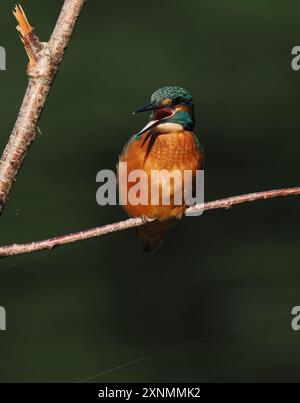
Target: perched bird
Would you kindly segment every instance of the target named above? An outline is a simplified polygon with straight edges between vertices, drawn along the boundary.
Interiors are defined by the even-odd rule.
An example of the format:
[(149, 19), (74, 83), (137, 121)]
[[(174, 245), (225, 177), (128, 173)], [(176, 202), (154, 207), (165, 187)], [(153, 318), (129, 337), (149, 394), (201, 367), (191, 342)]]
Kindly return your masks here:
[[(196, 170), (201, 169), (203, 164), (203, 152), (197, 137), (193, 132), (194, 124), (194, 109), (193, 100), (189, 92), (182, 88), (175, 86), (166, 86), (155, 91), (151, 97), (151, 102), (137, 110), (135, 113), (147, 111), (151, 111), (149, 123), (139, 132), (133, 136), (125, 146), (119, 159), (118, 168), (120, 167), (120, 162), (127, 162), (127, 175), (134, 170), (143, 170), (146, 174), (150, 184), (145, 191), (149, 197), (147, 204), (133, 204), (128, 201), (123, 207), (129, 216), (154, 218), (158, 220), (147, 224), (137, 230), (144, 251), (149, 252), (155, 251), (161, 243), (167, 230), (177, 222), (183, 215), (186, 208), (184, 201), (179, 205), (174, 203), (174, 195), (176, 190), (174, 185), (167, 188), (171, 201), (170, 205), (163, 205), (161, 195), (157, 205), (151, 204), (150, 189), (156, 188), (162, 192), (163, 182), (152, 183), (158, 179), (153, 179), (150, 173), (154, 170), (166, 170), (170, 171), (177, 170), (181, 172), (188, 170), (192, 171), (192, 179), (194, 183)], [(128, 177), (119, 179), (119, 191), (129, 192), (134, 183), (127, 181)]]

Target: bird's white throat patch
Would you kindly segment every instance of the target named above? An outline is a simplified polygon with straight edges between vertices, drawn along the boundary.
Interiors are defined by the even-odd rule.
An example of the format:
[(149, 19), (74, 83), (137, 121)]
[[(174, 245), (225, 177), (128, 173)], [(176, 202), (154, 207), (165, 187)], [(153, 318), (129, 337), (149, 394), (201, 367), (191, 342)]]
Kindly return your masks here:
[(166, 122), (164, 122), (156, 126), (156, 130), (160, 132), (161, 133), (180, 132), (184, 129), (182, 125), (178, 123)]

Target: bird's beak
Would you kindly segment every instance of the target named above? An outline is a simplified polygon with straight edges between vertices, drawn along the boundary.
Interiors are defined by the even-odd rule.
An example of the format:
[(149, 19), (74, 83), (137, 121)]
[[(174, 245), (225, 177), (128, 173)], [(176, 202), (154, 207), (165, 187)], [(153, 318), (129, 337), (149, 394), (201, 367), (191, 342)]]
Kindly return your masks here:
[(159, 109), (163, 110), (158, 115), (160, 116), (156, 116), (156, 120), (155, 118), (148, 123), (143, 129), (139, 131), (136, 135), (140, 135), (148, 130), (157, 126), (163, 122), (165, 120), (169, 118), (175, 114), (175, 110), (173, 110), (170, 108), (166, 108), (165, 106), (156, 104), (150, 103), (138, 109), (135, 113), (137, 113), (147, 111), (151, 111)]
[(148, 103), (150, 104), (147, 104), (138, 109), (134, 112), (134, 114), (137, 113), (149, 111), (153, 111), (154, 110), (163, 108), (164, 106), (153, 103)]

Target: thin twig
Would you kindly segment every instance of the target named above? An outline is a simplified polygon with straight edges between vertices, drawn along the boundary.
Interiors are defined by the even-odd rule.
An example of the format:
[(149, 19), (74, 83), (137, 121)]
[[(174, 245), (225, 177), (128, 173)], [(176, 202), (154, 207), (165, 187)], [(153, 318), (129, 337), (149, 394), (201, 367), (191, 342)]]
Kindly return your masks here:
[(86, 0), (65, 0), (59, 17), (51, 37), (48, 43), (40, 42), (40, 41), (34, 29), (29, 23), (25, 14), (21, 6), (16, 6), (14, 14), (18, 22), (17, 28), (26, 51), (29, 58), (29, 63), (27, 71), (29, 78), (28, 86), (14, 127), (0, 161), (0, 216), (3, 211), (7, 199), (16, 177), (22, 165), (30, 145), (35, 139), (38, 121), (57, 72), (65, 50), (68, 44), (76, 22), (82, 8)]
[[(4, 257), (35, 252), (35, 251), (46, 250), (50, 250), (55, 247), (88, 239), (102, 236), (110, 233), (122, 231), (127, 229), (141, 226), (145, 224), (145, 220), (141, 218), (132, 218), (127, 220), (78, 232), (34, 242), (22, 244), (14, 244), (0, 247), (0, 257)], [(266, 191), (242, 195), (222, 199), (205, 203), (201, 205), (196, 205), (191, 207), (186, 210), (186, 213), (191, 214), (203, 211), (223, 208), (227, 209), (235, 205), (243, 203), (279, 197), (292, 196), (300, 195), (300, 187), (293, 187), (295, 188), (290, 188)], [(150, 222), (154, 220), (147, 220)]]
[(43, 46), (38, 37), (34, 28), (30, 24), (26, 16), (22, 7), (18, 4), (13, 11), (13, 14), (18, 22), (18, 26), (16, 28), (19, 33), (22, 42), (29, 59), (28, 73), (32, 69), (37, 62), (40, 56), (40, 52), (42, 51)]

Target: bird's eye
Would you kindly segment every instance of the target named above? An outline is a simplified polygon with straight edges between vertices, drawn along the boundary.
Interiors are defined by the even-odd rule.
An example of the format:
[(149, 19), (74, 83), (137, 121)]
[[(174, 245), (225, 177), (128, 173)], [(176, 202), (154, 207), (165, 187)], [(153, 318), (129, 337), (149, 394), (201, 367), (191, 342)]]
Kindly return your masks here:
[(176, 97), (173, 101), (174, 106), (175, 105), (180, 105), (178, 104), (182, 103), (183, 99), (182, 101), (182, 97), (178, 96), (180, 97)]

